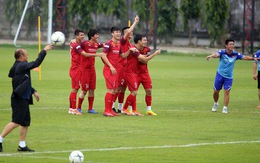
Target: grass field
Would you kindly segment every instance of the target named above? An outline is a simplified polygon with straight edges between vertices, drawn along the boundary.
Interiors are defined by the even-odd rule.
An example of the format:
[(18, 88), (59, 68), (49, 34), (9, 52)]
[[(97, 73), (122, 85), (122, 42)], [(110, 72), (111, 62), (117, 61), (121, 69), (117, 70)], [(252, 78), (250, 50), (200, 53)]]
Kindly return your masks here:
[[(104, 105), (105, 85), (102, 73), (103, 64), (100, 59), (96, 59), (97, 84), (94, 107), (100, 113), (96, 115), (86, 114), (87, 102), (83, 102), (84, 116), (68, 115), (68, 98), (70, 91), (70, 80), (68, 74), (70, 63), (69, 50), (56, 49), (49, 52), (42, 66), (42, 80), (38, 81), (38, 72), (31, 71), (33, 85), (38, 91), (41, 98), (40, 102), (35, 101), (31, 109), (32, 121), (27, 138), (27, 145), (37, 151), (33, 153), (20, 153), (16, 151), (19, 141), (19, 130), (17, 129), (7, 136), (3, 144), (4, 150), (0, 155), (0, 162), (24, 162), (31, 163), (46, 162), (50, 163), (69, 162), (68, 158), (71, 151), (80, 149), (85, 157), (84, 162), (100, 162), (104, 163), (121, 162), (155, 163), (162, 162), (250, 162), (260, 162), (260, 110), (255, 107), (259, 104), (257, 95), (256, 82), (252, 78), (252, 61), (238, 61), (235, 66), (233, 87), (231, 93), (231, 97), (228, 109), (229, 114), (222, 114), (221, 109), (223, 105), (223, 90), (220, 95), (220, 109), (215, 113), (210, 112), (213, 102), (212, 95), (213, 91), (212, 86), (218, 62), (218, 58), (206, 62), (206, 54), (189, 54), (165, 53), (155, 57), (149, 64), (150, 72), (153, 82), (153, 101), (152, 108), (159, 116), (130, 117), (124, 116), (110, 118), (102, 116)], [(15, 48), (12, 46), (0, 45), (0, 131), (11, 120), (10, 98), (11, 90), (11, 79), (7, 77), (8, 72), (14, 61), (13, 55)], [(137, 107), (140, 112), (145, 113), (144, 90), (140, 89), (137, 98)], [(27, 46), (30, 61), (34, 60), (38, 53), (37, 47)]]

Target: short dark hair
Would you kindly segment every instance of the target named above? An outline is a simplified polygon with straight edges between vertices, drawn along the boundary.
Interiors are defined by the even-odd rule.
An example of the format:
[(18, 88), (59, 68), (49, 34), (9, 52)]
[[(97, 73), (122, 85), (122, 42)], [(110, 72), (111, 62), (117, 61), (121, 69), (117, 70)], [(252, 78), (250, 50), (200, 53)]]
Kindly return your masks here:
[(18, 59), (22, 56), (20, 55), (24, 55), (23, 54), (22, 48), (21, 50), (20, 48), (16, 50), (14, 54), (15, 59)]
[(121, 31), (119, 27), (114, 26), (114, 27), (111, 28), (110, 32), (113, 33), (115, 31)]
[(77, 29), (74, 31), (74, 35), (77, 36), (80, 34), (78, 33), (84, 33), (84, 31), (79, 29)]
[(128, 27), (124, 27), (122, 30), (123, 35), (125, 30), (131, 28), (127, 26)]
[(226, 39), (225, 41), (225, 45), (228, 45), (229, 42), (236, 42), (232, 39)]
[(88, 34), (87, 32), (88, 38), (90, 41), (91, 37), (95, 36), (94, 35), (99, 33), (99, 31), (95, 29), (89, 29)]
[(134, 43), (138, 43), (138, 41), (141, 41), (143, 37), (144, 39), (145, 35), (137, 34), (136, 34), (134, 38)]

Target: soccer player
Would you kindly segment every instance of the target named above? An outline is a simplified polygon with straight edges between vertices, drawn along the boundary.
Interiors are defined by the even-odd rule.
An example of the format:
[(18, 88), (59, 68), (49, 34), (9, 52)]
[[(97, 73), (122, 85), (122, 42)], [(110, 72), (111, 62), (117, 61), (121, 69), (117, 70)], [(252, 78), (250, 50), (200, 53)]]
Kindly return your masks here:
[[(253, 79), (256, 80), (257, 80), (258, 84), (257, 86), (258, 90), (258, 98), (260, 102), (260, 62), (258, 62), (254, 61), (253, 64)], [(260, 58), (260, 50), (259, 50), (255, 53), (254, 57), (256, 58)], [(260, 109), (260, 105), (258, 105), (257, 108)]]
[(52, 49), (53, 45), (47, 45), (39, 54), (37, 60), (30, 62), (28, 62), (28, 57), (29, 55), (26, 49), (17, 49), (14, 54), (15, 62), (9, 72), (9, 77), (12, 78), (12, 85), (13, 91), (11, 97), (12, 117), (12, 121), (7, 124), (3, 130), (0, 136), (0, 152), (4, 151), (3, 150), (2, 143), (5, 137), (10, 133), (16, 128), (20, 125), (20, 142), (17, 150), (21, 152), (34, 152), (34, 150), (27, 147), (26, 143), (26, 139), (28, 128), (30, 125), (31, 119), (29, 105), (33, 104), (33, 100), (32, 96), (33, 94), (38, 102), (40, 98), (36, 90), (32, 86), (31, 81), (30, 70), (34, 69), (34, 68), (39, 66), (43, 61), (47, 53), (47, 51)]
[[(127, 59), (122, 57), (120, 57), (117, 65), (118, 79), (118, 88), (115, 94), (114, 99), (113, 105), (112, 107), (114, 112), (121, 113), (122, 107), (123, 109), (123, 104), (126, 87), (125, 76), (125, 71)], [(131, 44), (130, 41), (132, 39), (133, 35), (133, 31), (136, 25), (139, 21), (139, 17), (137, 16), (136, 15), (134, 23), (130, 26), (132, 27), (124, 27), (122, 30), (123, 36), (120, 41), (121, 45), (121, 52), (124, 53), (128, 51), (130, 51)], [(115, 107), (115, 103), (117, 96), (118, 98), (118, 110), (116, 111)]]
[[(153, 53), (154, 54), (148, 55), (143, 55), (139, 52), (138, 51), (134, 52), (130, 52), (130, 53), (127, 58), (127, 63), (126, 67), (125, 76), (127, 83), (128, 88), (130, 92), (130, 93), (125, 102), (122, 112), (123, 113), (127, 115), (131, 115), (144, 116), (136, 110), (136, 97), (138, 89), (138, 73), (139, 61), (145, 64), (150, 60), (161, 52), (160, 48)], [(134, 41), (135, 45), (134, 46), (137, 50), (142, 49), (147, 45), (147, 39), (145, 36), (138, 34), (134, 37)], [(132, 112), (128, 110), (128, 105), (132, 106)]]
[(111, 30), (112, 39), (107, 42), (104, 46), (103, 50), (102, 61), (104, 62), (103, 75), (105, 79), (107, 90), (107, 92), (105, 96), (105, 107), (103, 115), (106, 116), (110, 117), (119, 116), (120, 114), (115, 113), (112, 109), (112, 105), (114, 98), (115, 93), (118, 87), (118, 82), (117, 65), (119, 57), (126, 57), (129, 55), (130, 51), (135, 51), (136, 49), (135, 48), (131, 48), (130, 50), (125, 53), (121, 53), (121, 46), (120, 42), (121, 34), (120, 28), (116, 27), (112, 27)]
[[(94, 91), (96, 87), (96, 78), (95, 61), (95, 57), (86, 57), (82, 55), (81, 56), (81, 62), (80, 66), (81, 72), (81, 78), (80, 82), (82, 91), (81, 92), (78, 99), (78, 108), (77, 106), (78, 111), (82, 113), (82, 111), (81, 107), (85, 96), (88, 90), (88, 113), (94, 114), (98, 114), (97, 113), (93, 108), (94, 98)], [(98, 44), (99, 32), (95, 29), (90, 29), (88, 32), (88, 40), (83, 40), (81, 44), (82, 49), (86, 52), (91, 54), (95, 54), (98, 49), (103, 47), (103, 44), (99, 43)]]
[(69, 97), (70, 105), (70, 107), (68, 113), (71, 114), (82, 115), (82, 113), (78, 111), (76, 107), (77, 102), (77, 93), (80, 87), (80, 83), (81, 73), (80, 69), (81, 59), (81, 55), (85, 56), (86, 57), (95, 57), (99, 56), (99, 57), (103, 54), (96, 54), (86, 53), (81, 47), (81, 43), (84, 39), (85, 36), (83, 31), (78, 29), (76, 29), (74, 33), (76, 41), (77, 42), (71, 42), (70, 47), (71, 62), (71, 66), (69, 72), (69, 74), (71, 78), (71, 82), (72, 90)]
[(209, 60), (212, 58), (220, 58), (219, 61), (219, 66), (218, 66), (215, 78), (214, 85), (213, 90), (214, 88), (213, 95), (214, 103), (212, 108), (212, 112), (216, 112), (219, 105), (218, 101), (219, 97), (219, 93), (223, 86), (224, 86), (224, 105), (222, 111), (222, 113), (228, 113), (228, 109), (227, 109), (230, 97), (230, 91), (232, 86), (233, 80), (233, 71), (235, 63), (238, 59), (241, 60), (254, 60), (254, 58), (250, 56), (246, 56), (242, 54), (235, 51), (234, 50), (234, 40), (230, 39), (226, 39), (228, 40), (225, 40), (225, 49), (220, 50), (216, 53), (207, 56), (207, 60)]
[[(148, 69), (147, 63), (139, 62), (138, 63), (138, 89), (141, 83), (142, 85), (145, 90), (146, 95), (145, 96), (145, 100), (147, 108), (146, 109), (146, 114), (154, 116), (158, 115), (151, 110), (152, 98), (152, 82)], [(138, 49), (141, 55), (143, 55), (146, 57), (150, 55), (151, 54), (151, 50), (147, 45), (147, 41), (144, 42), (144, 43), (140, 45)]]

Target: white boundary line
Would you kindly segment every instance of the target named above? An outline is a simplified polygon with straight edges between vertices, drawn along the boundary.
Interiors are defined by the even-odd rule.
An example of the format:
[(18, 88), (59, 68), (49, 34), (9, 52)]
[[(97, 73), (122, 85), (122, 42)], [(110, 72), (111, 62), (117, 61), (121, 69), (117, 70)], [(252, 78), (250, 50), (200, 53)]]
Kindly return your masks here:
[[(106, 148), (88, 149), (76, 149), (79, 150), (82, 152), (91, 152), (108, 151), (112, 151), (129, 150), (148, 149), (157, 149), (176, 148), (185, 148), (192, 147), (205, 146), (216, 145), (220, 145), (239, 144), (251, 144), (260, 143), (260, 140), (257, 140), (253, 141), (240, 141), (224, 142), (220, 142), (204, 143), (192, 144), (174, 145), (155, 146), (151, 146), (135, 147), (126, 147), (110, 148)], [(0, 153), (0, 157), (18, 157), (28, 155), (46, 154), (65, 153), (69, 153), (74, 150), (64, 150), (60, 151), (49, 151), (41, 152), (23, 153)]]

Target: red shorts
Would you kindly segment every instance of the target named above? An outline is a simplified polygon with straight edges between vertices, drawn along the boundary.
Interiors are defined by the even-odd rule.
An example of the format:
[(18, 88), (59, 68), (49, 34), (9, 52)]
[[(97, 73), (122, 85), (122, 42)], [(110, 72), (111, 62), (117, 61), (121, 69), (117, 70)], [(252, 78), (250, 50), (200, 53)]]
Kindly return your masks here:
[(131, 91), (137, 91), (138, 89), (138, 78), (137, 74), (131, 73), (126, 73), (125, 76), (127, 86), (130, 92)]
[(140, 84), (142, 84), (145, 90), (146, 89), (151, 89), (152, 87), (152, 81), (150, 76), (149, 73), (140, 73), (142, 74), (138, 74), (138, 86), (139, 88)]
[(96, 86), (96, 73), (95, 69), (84, 69), (86, 70), (82, 71), (81, 78), (80, 82), (82, 91), (88, 91), (89, 89), (91, 90), (95, 90)]
[(79, 89), (80, 87), (80, 81), (81, 75), (81, 71), (70, 71), (69, 74), (71, 78), (71, 83), (72, 89)]
[(124, 66), (125, 67), (121, 67), (121, 68), (117, 70), (118, 74), (118, 86), (121, 87), (126, 86), (125, 73), (125, 71), (126, 67)]
[(107, 89), (117, 89), (118, 87), (118, 74), (116, 73), (117, 74), (112, 74), (110, 69), (108, 68), (110, 67), (105, 66), (103, 69), (103, 75), (105, 79)]

